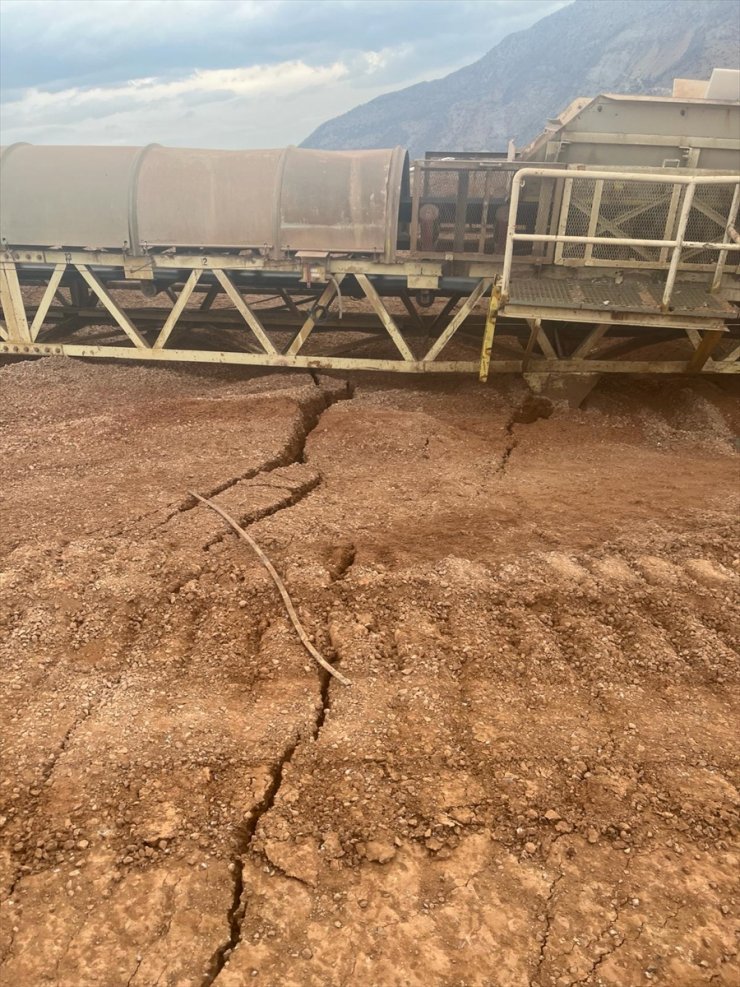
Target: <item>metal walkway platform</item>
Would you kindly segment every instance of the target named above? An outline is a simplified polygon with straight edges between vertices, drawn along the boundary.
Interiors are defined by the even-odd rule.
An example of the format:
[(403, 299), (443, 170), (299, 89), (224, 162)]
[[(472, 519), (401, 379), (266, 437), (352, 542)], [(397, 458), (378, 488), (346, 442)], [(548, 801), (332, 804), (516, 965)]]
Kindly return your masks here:
[(669, 313), (664, 313), (661, 306), (664, 281), (652, 281), (648, 279), (626, 280), (617, 285), (613, 278), (582, 280), (543, 277), (535, 278), (518, 278), (513, 276), (508, 305), (548, 308), (584, 310), (591, 314), (601, 312), (623, 312), (644, 315), (681, 315), (702, 318), (728, 319), (738, 317), (737, 308), (717, 295), (709, 293), (705, 284), (680, 283), (675, 286)]

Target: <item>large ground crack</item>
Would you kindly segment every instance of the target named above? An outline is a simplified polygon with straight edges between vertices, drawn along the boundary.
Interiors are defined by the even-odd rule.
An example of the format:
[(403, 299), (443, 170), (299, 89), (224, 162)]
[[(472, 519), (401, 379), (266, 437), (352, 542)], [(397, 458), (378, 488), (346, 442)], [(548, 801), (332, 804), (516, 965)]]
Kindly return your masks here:
[[(246, 902), (244, 898), (244, 867), (246, 856), (250, 850), (260, 821), (273, 808), (282, 784), (286, 766), (291, 762), (306, 734), (298, 733), (284, 749), (272, 767), (269, 782), (261, 799), (252, 809), (239, 828), (237, 849), (232, 861), (233, 883), (232, 899), (227, 916), (229, 935), (212, 956), (206, 973), (200, 987), (210, 987), (217, 979), (233, 952), (242, 941)], [(305, 447), (308, 436), (318, 423), (323, 412), (335, 401), (353, 397), (351, 385), (347, 383), (344, 390), (337, 393), (322, 391), (321, 407), (302, 406), (304, 428), (300, 449), (295, 450), (291, 463), (305, 463)], [(315, 742), (323, 727), (330, 704), (331, 675), (324, 669), (318, 668), (319, 696), (310, 737)], [(306, 496), (322, 481), (318, 475), (315, 482), (303, 484), (258, 516), (263, 517), (293, 505)], [(354, 545), (339, 566), (341, 577), (354, 561)], [(319, 390), (320, 383), (314, 376), (314, 382)], [(335, 667), (340, 663), (337, 655)]]
[[(279, 486), (275, 485), (275, 489), (284, 491), (284, 495), (269, 505), (253, 510), (238, 518), (238, 522), (242, 527), (246, 527), (281, 511), (297, 505), (321, 484), (322, 478), (318, 473), (291, 489), (286, 486)], [(203, 546), (205, 551), (234, 534), (230, 530), (225, 530), (207, 541)], [(256, 484), (253, 486), (260, 486), (263, 484)]]
[[(210, 987), (217, 979), (234, 950), (242, 942), (246, 903), (244, 899), (244, 863), (253, 841), (260, 821), (273, 807), (282, 784), (285, 768), (292, 760), (303, 739), (299, 733), (284, 750), (272, 768), (269, 782), (262, 798), (250, 812), (240, 827), (237, 851), (232, 861), (233, 883), (233, 894), (227, 917), (229, 932), (228, 938), (213, 954), (206, 973), (200, 987)], [(319, 669), (320, 698), (310, 736), (312, 741), (316, 741), (324, 724), (330, 703), (331, 676), (323, 669)], [(335, 667), (340, 663), (336, 658)]]
[(506, 470), (510, 458), (519, 441), (514, 434), (514, 425), (531, 424), (540, 419), (547, 419), (553, 414), (554, 406), (550, 400), (543, 397), (529, 394), (514, 410), (504, 429), (506, 437), (506, 443), (496, 470), (496, 474), (503, 474)]
[[(353, 397), (354, 389), (350, 381), (344, 381), (342, 387), (328, 389), (322, 388), (317, 378), (313, 377), (314, 386), (309, 397), (296, 398), (300, 416), (300, 422), (283, 449), (275, 456), (264, 463), (231, 477), (202, 493), (203, 497), (210, 499), (238, 484), (296, 463), (305, 464), (305, 449), (308, 438), (318, 424), (324, 412), (335, 403), (342, 400), (348, 400)], [(195, 508), (199, 503), (195, 497), (188, 495), (158, 523), (157, 527), (163, 526), (179, 513), (184, 513)]]
[(544, 917), (544, 925), (538, 958), (531, 982), (532, 985), (539, 983), (539, 977), (546, 958), (546, 954), (549, 943), (553, 918), (553, 903), (557, 886), (563, 878), (564, 874), (561, 870), (551, 883), (545, 904)]

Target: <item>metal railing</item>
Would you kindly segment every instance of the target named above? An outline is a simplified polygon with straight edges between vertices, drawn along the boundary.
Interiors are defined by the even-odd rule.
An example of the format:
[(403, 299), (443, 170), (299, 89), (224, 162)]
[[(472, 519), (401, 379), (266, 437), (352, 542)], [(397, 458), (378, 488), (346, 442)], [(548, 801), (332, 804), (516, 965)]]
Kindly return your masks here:
[[(734, 176), (665, 175), (658, 172), (622, 172), (594, 170), (575, 170), (560, 174), (546, 168), (532, 167), (519, 169), (512, 178), (505, 251), (500, 288), (502, 301), (508, 301), (515, 244), (526, 241), (533, 244), (584, 245), (584, 256), (579, 262), (587, 265), (596, 247), (627, 248), (640, 252), (648, 260), (640, 260), (639, 266), (668, 270), (661, 304), (664, 311), (669, 310), (677, 275), (684, 251), (718, 251), (711, 287), (713, 291), (720, 287), (723, 271), (729, 253), (740, 251), (735, 228), (740, 200), (740, 180)], [(674, 235), (651, 238), (597, 234), (600, 227), (620, 230), (601, 213), (604, 183), (619, 184), (630, 183), (672, 186), (670, 198), (671, 205), (663, 232), (675, 229)], [(517, 225), (522, 186), (528, 178), (546, 178), (563, 183), (562, 203), (557, 224), (557, 233), (517, 232)], [(582, 235), (567, 234), (570, 201), (573, 182), (593, 181), (594, 189), (586, 233)], [(716, 186), (734, 189), (726, 217), (695, 202), (696, 189)], [(687, 230), (694, 205), (705, 215), (709, 214), (718, 231), (723, 229), (721, 241), (688, 239)], [(650, 201), (630, 211), (636, 216), (650, 207)], [(631, 266), (616, 258), (605, 262), (614, 267)], [(652, 260), (648, 252), (653, 247), (659, 251)]]

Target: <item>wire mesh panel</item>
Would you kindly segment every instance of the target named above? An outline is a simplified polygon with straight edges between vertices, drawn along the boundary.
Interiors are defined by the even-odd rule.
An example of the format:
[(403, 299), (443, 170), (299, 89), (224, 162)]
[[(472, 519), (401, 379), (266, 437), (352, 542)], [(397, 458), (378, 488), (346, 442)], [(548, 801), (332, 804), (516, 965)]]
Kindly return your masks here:
[[(716, 242), (722, 240), (728, 225), (736, 225), (737, 217), (730, 216), (734, 189), (730, 186), (698, 186), (695, 193), (691, 211), (687, 225), (685, 240), (700, 242)], [(711, 266), (717, 263), (717, 251), (686, 249), (681, 259), (685, 265)], [(737, 258), (729, 256), (727, 264), (737, 264)]]
[[(559, 235), (592, 237), (620, 240), (673, 240), (676, 236), (687, 186), (662, 182), (632, 182), (615, 177), (614, 179), (570, 178), (566, 179), (558, 231)], [(646, 268), (667, 267), (670, 261), (671, 248), (633, 244), (597, 244), (565, 243), (556, 247), (555, 262), (573, 266), (611, 266)], [(729, 185), (697, 186), (684, 238), (689, 241), (719, 242), (724, 237), (734, 189)], [(681, 269), (710, 270), (717, 262), (717, 251), (684, 250)]]

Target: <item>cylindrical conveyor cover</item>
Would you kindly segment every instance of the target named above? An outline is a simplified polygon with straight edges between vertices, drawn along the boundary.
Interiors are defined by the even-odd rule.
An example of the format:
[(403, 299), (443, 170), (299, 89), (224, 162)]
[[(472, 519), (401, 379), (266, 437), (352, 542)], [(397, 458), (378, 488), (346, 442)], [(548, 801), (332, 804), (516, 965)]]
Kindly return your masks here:
[(15, 144), (0, 151), (0, 237), (4, 246), (115, 249), (139, 253), (145, 248), (258, 249), (276, 258), (297, 251), (375, 254), (392, 261), (396, 247), (400, 201), (408, 188), (408, 156), (402, 148), (364, 151), (320, 151), (297, 148), (239, 151), (145, 147), (74, 147)]
[(0, 159), (0, 236), (4, 245), (99, 247), (121, 247), (129, 242), (129, 215), (128, 192), (129, 180), (138, 152), (137, 148), (125, 147), (37, 146), (17, 143), (3, 149)]

